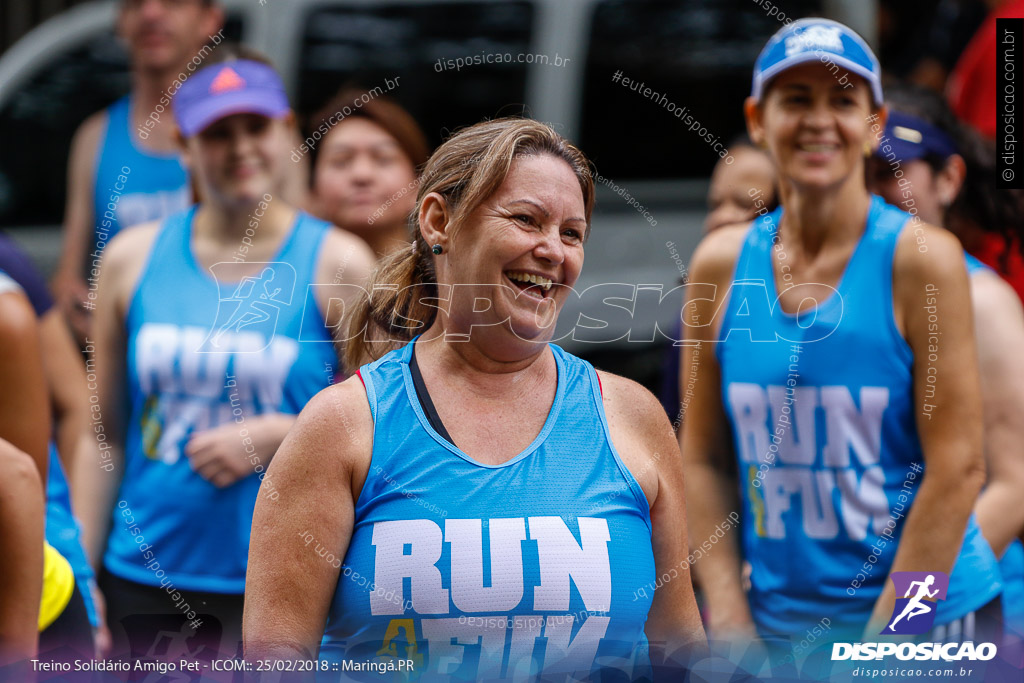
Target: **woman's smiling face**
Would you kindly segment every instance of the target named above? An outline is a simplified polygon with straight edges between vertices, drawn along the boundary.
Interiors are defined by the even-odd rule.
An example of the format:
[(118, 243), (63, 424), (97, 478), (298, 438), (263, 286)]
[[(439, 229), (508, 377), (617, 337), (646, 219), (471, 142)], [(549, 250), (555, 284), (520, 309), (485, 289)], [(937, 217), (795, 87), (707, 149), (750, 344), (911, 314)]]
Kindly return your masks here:
[(753, 137), (764, 141), (775, 161), (781, 177), (799, 187), (822, 189), (840, 184), (854, 173), (863, 174), (865, 142), (873, 146), (876, 141), (871, 134), (872, 115), (875, 111), (869, 86), (863, 78), (850, 75), (850, 83), (841, 85), (835, 75), (822, 63), (809, 63), (786, 70), (773, 79), (760, 105), (747, 107), (748, 123)]
[[(577, 280), (582, 267), (587, 226), (584, 200), (579, 180), (566, 162), (550, 154), (517, 156), (500, 187), (466, 218), (464, 226), (452, 235), (443, 271), (438, 273), (440, 283), (454, 284), (471, 295), (463, 301), (468, 305), (453, 305), (451, 311), (452, 327), (457, 330), (467, 329), (472, 325), (492, 325), (504, 322), (521, 340), (539, 340), (547, 332), (553, 332), (555, 318)], [(478, 302), (479, 297), (488, 299), (491, 305), (486, 308)]]
[(286, 172), (288, 145), (290, 141), (291, 118), (277, 119), (249, 113), (240, 113), (226, 116), (214, 122), (194, 136), (186, 140), (185, 148), (187, 163), (203, 189), (202, 196), (217, 199), (218, 203), (231, 206), (247, 206), (257, 203), (265, 194), (278, 195)]

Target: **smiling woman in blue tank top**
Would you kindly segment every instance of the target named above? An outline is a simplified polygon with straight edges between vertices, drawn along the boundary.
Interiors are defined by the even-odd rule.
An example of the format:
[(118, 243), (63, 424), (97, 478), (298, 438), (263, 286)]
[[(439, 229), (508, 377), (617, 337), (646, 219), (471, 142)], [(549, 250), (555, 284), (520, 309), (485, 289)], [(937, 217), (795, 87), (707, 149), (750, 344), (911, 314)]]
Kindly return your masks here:
[[(878, 62), (865, 42), (846, 26), (822, 19), (804, 19), (782, 29), (767, 43), (755, 66), (753, 93), (744, 106), (751, 138), (770, 153), (779, 171), (781, 207), (772, 214), (710, 234), (694, 254), (691, 279), (696, 284), (682, 318), (696, 339), (716, 344), (684, 348), (682, 378), (698, 377), (681, 439), (688, 477), (692, 537), (704, 538), (731, 509), (741, 511), (742, 545), (722, 544), (696, 567), (708, 600), (710, 632), (723, 636), (764, 636), (797, 642), (827, 624), (827, 640), (876, 640), (893, 617), (895, 594), (889, 574), (901, 571), (942, 572), (951, 575), (946, 599), (938, 602), (934, 628), (961, 623), (922, 638), (995, 640), (983, 631), (987, 615), (998, 615), (999, 576), (993, 555), (970, 512), (984, 478), (981, 445), (981, 407), (968, 285), (962, 252), (955, 237), (870, 195), (865, 186), (865, 159), (881, 141), (885, 120)], [(741, 561), (751, 563), (749, 594), (742, 589)]]
[(471, 680), (562, 674), (640, 677), (650, 672), (649, 645), (685, 653), (705, 641), (689, 579), (680, 456), (664, 413), (653, 395), (633, 382), (602, 372), (550, 343), (553, 322), (580, 273), (593, 203), (593, 181), (584, 155), (542, 123), (520, 119), (501, 119), (462, 130), (438, 149), (427, 164), (417, 199), (417, 239), (411, 248), (386, 258), (374, 279), (398, 288), (356, 311), (346, 358), (357, 363), (368, 357), (358, 375), (314, 397), (283, 445), (270, 472), (282, 493), (277, 505), (258, 505), (254, 518), (244, 626), (247, 657), (315, 658), (323, 636), (321, 663), (335, 680), (343, 659), (357, 663), (357, 678), (372, 679), (378, 669), (411, 660), (414, 675)]
[(83, 464), (83, 521), (93, 560), (102, 565), (101, 588), (106, 595), (109, 622), (118, 655), (145, 656), (160, 631), (182, 634), (227, 657), (237, 653), (252, 510), (259, 491), (275, 500), (279, 495), (264, 472), (295, 416), (312, 396), (333, 381), (338, 360), (326, 322), (332, 283), (363, 282), (373, 258), (365, 243), (287, 204), (280, 198), (292, 168), (287, 156), (295, 126), (280, 77), (260, 55), (222, 46), (206, 66), (191, 76), (175, 97), (174, 110), (186, 163), (197, 182), (201, 203), (157, 223), (145, 224), (117, 236), (104, 255), (96, 314), (95, 369), (101, 456), (95, 468)]

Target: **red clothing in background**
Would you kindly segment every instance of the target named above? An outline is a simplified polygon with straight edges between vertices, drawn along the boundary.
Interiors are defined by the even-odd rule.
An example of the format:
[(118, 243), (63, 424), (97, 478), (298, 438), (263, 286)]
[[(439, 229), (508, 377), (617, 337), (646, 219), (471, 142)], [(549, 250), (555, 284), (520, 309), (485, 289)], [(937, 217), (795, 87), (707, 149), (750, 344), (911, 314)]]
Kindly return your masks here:
[(997, 53), (996, 18), (1024, 18), (1024, 0), (1008, 0), (990, 14), (963, 52), (948, 80), (947, 95), (951, 108), (960, 119), (972, 126), (989, 139), (994, 139), (996, 135), (996, 65)]
[(982, 239), (972, 255), (995, 270), (1014, 288), (1018, 295), (1024, 302), (1024, 258), (1021, 254), (1021, 245), (1016, 242), (1013, 246), (1012, 251), (1007, 259), (1005, 270), (1002, 264), (1002, 256), (1007, 248), (1005, 239), (1001, 235), (993, 233), (987, 233)]

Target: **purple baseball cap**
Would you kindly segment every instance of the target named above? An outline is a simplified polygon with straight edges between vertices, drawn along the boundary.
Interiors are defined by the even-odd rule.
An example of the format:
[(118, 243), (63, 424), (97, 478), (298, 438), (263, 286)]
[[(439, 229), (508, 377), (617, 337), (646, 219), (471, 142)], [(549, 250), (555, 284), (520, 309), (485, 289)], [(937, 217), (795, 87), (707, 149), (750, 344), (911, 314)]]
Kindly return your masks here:
[(251, 113), (273, 118), (281, 118), (289, 112), (290, 108), (283, 83), (273, 68), (257, 61), (238, 59), (212, 65), (201, 69), (184, 82), (173, 98), (173, 108), (177, 125), (185, 137), (192, 137), (216, 121), (232, 114)]
[(805, 18), (784, 26), (771, 37), (761, 52), (755, 63), (751, 95), (760, 101), (765, 86), (774, 76), (797, 65), (818, 61), (824, 64), (833, 64), (865, 79), (870, 86), (875, 104), (880, 106), (883, 102), (880, 64), (870, 47), (857, 33), (847, 26), (838, 22), (821, 18)]
[(887, 156), (881, 151), (887, 142), (898, 159), (908, 161), (931, 156), (944, 160), (957, 153), (957, 146), (950, 137), (940, 129), (919, 118), (906, 113), (890, 109), (885, 128), (883, 144), (875, 152), (875, 156), (881, 158)]

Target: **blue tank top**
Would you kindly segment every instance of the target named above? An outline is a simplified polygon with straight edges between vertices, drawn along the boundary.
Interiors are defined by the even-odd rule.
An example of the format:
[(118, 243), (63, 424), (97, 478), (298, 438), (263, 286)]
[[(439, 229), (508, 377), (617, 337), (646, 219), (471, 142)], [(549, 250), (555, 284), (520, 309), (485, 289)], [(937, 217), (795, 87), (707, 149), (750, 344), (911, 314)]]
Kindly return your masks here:
[(1024, 546), (1019, 539), (1015, 539), (1009, 545), (999, 562), (1004, 588), (1002, 601), (1006, 628), (1011, 631), (1019, 637), (1024, 637)]
[[(155, 586), (166, 576), (180, 589), (226, 593), (243, 593), (252, 515), (267, 463), (257, 457), (245, 421), (267, 413), (297, 414), (312, 396), (331, 383), (338, 367), (331, 338), (312, 293), (317, 257), (330, 225), (301, 212), (273, 262), (265, 264), (258, 276), (237, 277), (244, 264), (220, 263), (212, 267), (218, 278), (201, 269), (190, 250), (195, 207), (165, 220), (155, 239), (126, 316), (128, 409), (125, 443), (125, 470), (104, 560), (109, 571), (122, 578)], [(193, 471), (184, 450), (191, 434), (234, 422), (255, 473), (220, 489)], [(263, 495), (273, 496), (272, 482), (264, 482)]]
[[(753, 222), (739, 255), (716, 351), (721, 367), (723, 402), (731, 422), (739, 466), (743, 521), (741, 525), (744, 554), (752, 566), (750, 605), (756, 625), (765, 634), (798, 634), (829, 617), (833, 635), (859, 634), (885, 584), (912, 501), (922, 479), (924, 463), (915, 421), (911, 349), (899, 332), (892, 313), (892, 267), (897, 238), (910, 216), (873, 196), (865, 230), (835, 291), (816, 307), (791, 316), (778, 305), (771, 253), (782, 208)], [(1001, 591), (996, 562), (972, 515), (951, 577), (946, 600), (938, 606), (937, 625), (959, 618), (992, 600)]]
[(90, 622), (94, 626), (99, 626), (99, 618), (92, 596), (91, 585), (94, 575), (81, 543), (81, 531), (79, 523), (73, 515), (69, 489), (64, 470), (55, 445), (51, 441), (49, 449), (49, 460), (47, 484), (46, 527), (45, 533), (47, 542), (63, 556), (70, 564), (78, 587), (85, 603)]
[(93, 245), (100, 252), (121, 229), (146, 222), (160, 219), (187, 208), (192, 202), (188, 173), (182, 164), (179, 155), (147, 151), (137, 146), (137, 139), (130, 120), (131, 102), (128, 95), (108, 107), (108, 123), (98, 152), (93, 195), (94, 224)]
[(527, 449), (501, 466), (477, 463), (434, 431), (417, 398), (408, 366), (415, 340), (360, 369), (374, 421), (372, 457), (368, 476), (355, 505), (355, 523), (329, 616), (321, 657), (329, 661), (386, 662), (390, 659), (413, 659), (415, 674), (440, 675), (467, 681), (559, 672), (597, 672), (600, 666), (641, 675), (650, 669), (644, 627), (653, 594), (654, 568), (649, 510), (645, 495), (612, 446), (596, 373), (590, 364), (549, 343), (557, 365), (557, 394), (541, 432)]
[[(1024, 636), (1024, 547), (1019, 539), (1014, 539), (999, 560), (999, 565), (1003, 586), (1002, 604), (1004, 613), (1004, 626), (1018, 636)], [(980, 272), (996, 272), (973, 256), (964, 252), (969, 276), (973, 276)]]

